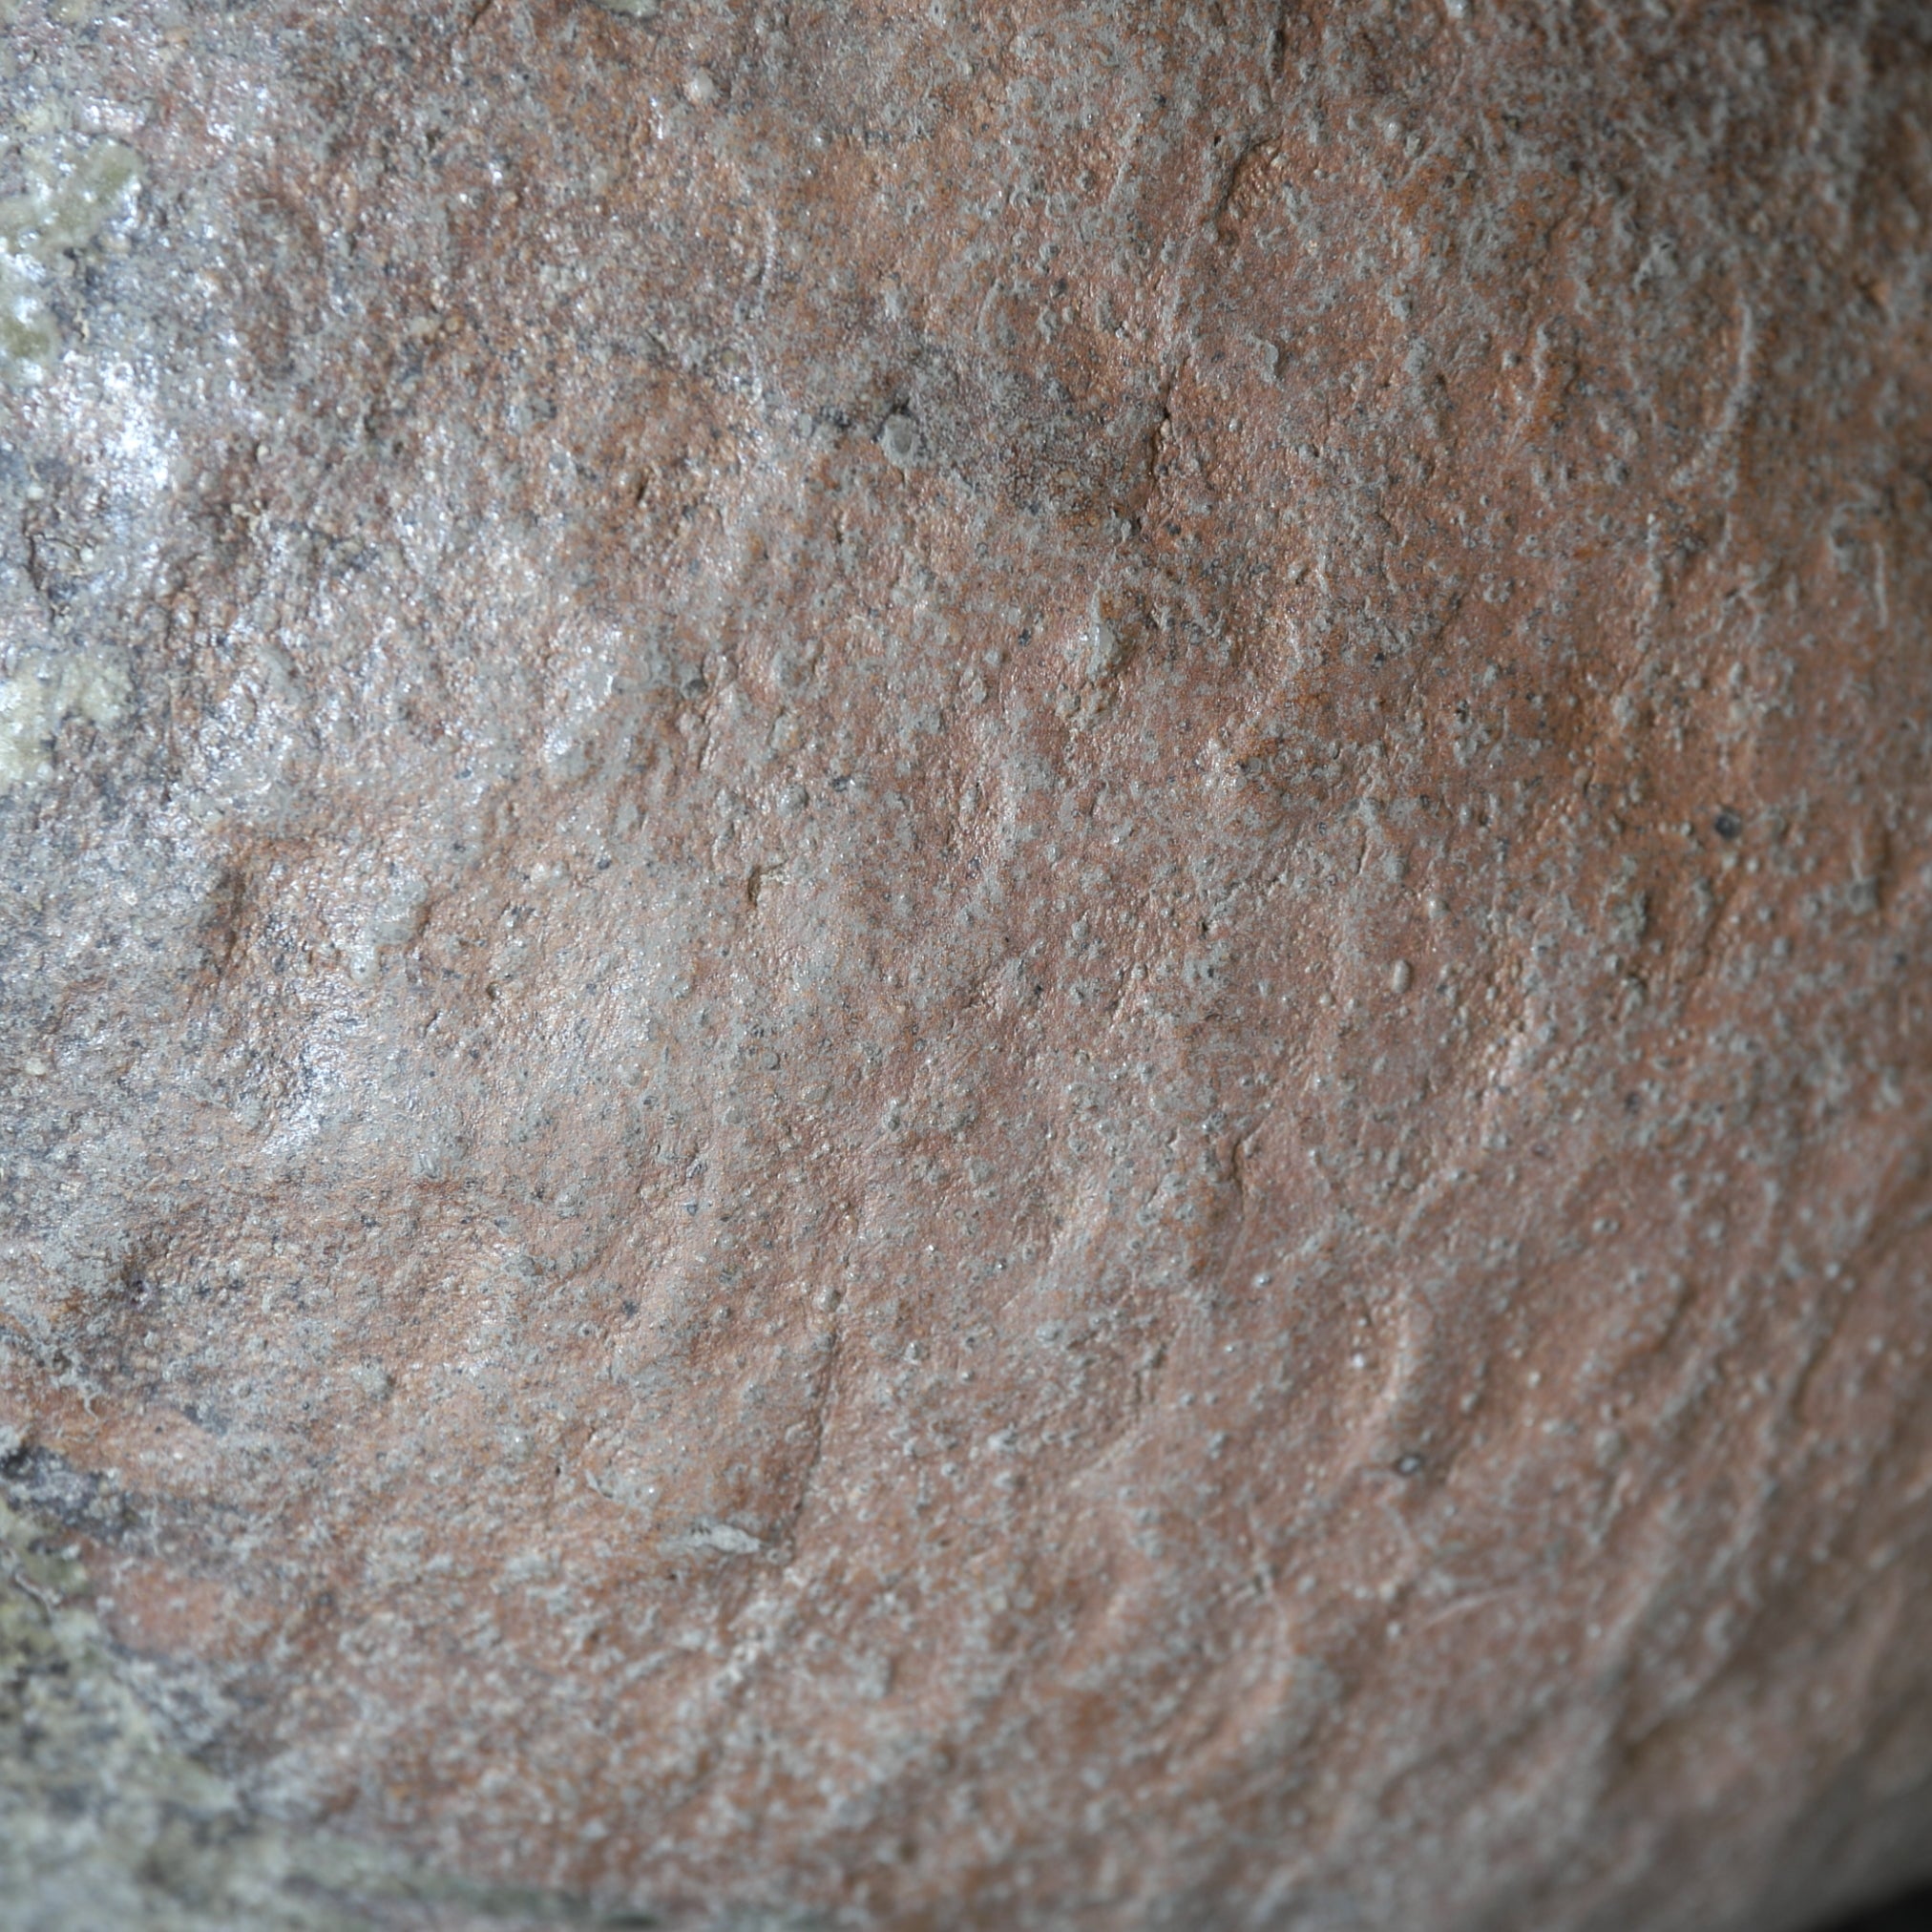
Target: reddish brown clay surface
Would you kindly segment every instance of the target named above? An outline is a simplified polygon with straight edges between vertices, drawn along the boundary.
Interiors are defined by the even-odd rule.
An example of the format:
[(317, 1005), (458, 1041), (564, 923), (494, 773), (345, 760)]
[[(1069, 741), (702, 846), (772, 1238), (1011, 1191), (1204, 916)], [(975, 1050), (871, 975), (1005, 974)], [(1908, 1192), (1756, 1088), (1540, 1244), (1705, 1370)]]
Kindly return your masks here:
[[(1932, 1176), (1927, 1166), (1932, 701), (1932, 18), (1922, 6), (1196, 0), (701, 0), (62, 5), (9, 25), (6, 267), (20, 302), (5, 428), (4, 1146), (0, 1418), (7, 1496), (88, 1570), (112, 1668), (263, 1830), (329, 1833), (461, 1880), (666, 1923), (950, 1932), (1689, 1932), (1792, 1926), (1932, 1863)], [(372, 1922), (486, 1923), (509, 1894), (368, 1906)]]

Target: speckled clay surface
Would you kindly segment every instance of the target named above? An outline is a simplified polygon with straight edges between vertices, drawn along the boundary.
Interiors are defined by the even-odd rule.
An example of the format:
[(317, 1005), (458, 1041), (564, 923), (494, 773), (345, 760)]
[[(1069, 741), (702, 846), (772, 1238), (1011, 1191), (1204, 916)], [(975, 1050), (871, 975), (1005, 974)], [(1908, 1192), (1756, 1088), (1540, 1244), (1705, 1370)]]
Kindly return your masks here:
[(632, 1925), (924, 1932), (1778, 1932), (1932, 1866), (1932, 18), (1922, 6), (1102, 0), (218, 5), (21, 0), (0, 67), (0, 1926)]

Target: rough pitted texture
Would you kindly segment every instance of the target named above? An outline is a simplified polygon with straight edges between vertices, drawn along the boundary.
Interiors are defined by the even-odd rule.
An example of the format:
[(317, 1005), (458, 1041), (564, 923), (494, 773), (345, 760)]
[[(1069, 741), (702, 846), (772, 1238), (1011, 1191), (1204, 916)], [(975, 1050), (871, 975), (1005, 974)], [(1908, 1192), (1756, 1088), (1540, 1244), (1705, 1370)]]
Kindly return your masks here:
[(470, 0), (22, 2), (4, 31), (0, 1135), (0, 1925), (826, 1927), (926, 1932), (1776, 1932), (1910, 1876), (1932, 1858), (1932, 18), (1922, 6), (1450, 0)]

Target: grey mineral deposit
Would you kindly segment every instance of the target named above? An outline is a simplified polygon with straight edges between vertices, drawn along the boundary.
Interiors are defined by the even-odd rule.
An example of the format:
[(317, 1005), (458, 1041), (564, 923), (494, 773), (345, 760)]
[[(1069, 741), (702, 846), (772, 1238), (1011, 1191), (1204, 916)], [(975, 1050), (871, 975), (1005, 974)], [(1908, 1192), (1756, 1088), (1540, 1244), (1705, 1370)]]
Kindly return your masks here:
[(1796, 1932), (1932, 1870), (1932, 9), (1897, 0), (0, 0), (0, 1932), (459, 1932), (610, 1924), (709, 1932)]

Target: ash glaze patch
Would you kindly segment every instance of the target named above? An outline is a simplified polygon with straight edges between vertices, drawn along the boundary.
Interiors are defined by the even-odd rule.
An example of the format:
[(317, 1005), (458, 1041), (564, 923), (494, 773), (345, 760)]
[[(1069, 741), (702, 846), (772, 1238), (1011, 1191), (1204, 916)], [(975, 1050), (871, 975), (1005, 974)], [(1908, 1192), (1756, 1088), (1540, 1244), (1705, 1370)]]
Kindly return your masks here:
[(101, 727), (119, 724), (127, 705), (128, 682), (124, 669), (109, 652), (81, 649), (47, 656), (27, 652), (15, 656), (0, 684), (0, 788), (41, 782), (51, 776), (52, 747), (62, 725), (73, 717)]
[(23, 156), (24, 185), (0, 198), (0, 380), (17, 387), (46, 382), (64, 343), (49, 284), (131, 211), (140, 181), (140, 157), (123, 143), (107, 137), (76, 143), (40, 144)]

